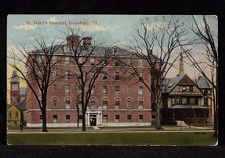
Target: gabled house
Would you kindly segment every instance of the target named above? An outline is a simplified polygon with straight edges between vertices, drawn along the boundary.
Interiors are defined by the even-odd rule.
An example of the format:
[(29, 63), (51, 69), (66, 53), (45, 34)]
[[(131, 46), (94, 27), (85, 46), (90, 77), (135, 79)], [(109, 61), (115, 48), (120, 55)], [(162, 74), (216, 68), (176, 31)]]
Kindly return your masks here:
[(9, 104), (7, 110), (7, 125), (10, 126), (19, 126), (22, 120), (23, 123), (26, 123), (26, 100), (24, 99), (19, 105), (15, 105)]
[(205, 78), (201, 76), (195, 81), (191, 79), (188, 75), (184, 73), (181, 63), (180, 65), (179, 75), (173, 78), (168, 78), (164, 80), (163, 93), (163, 98), (162, 119), (162, 123), (167, 124), (172, 124), (179, 120), (180, 121), (184, 121), (188, 124), (197, 124), (206, 125), (207, 123), (211, 123), (211, 92), (212, 88), (209, 83)]
[(20, 124), (20, 122), (26, 123), (26, 88), (24, 88), (20, 87), (20, 83), (19, 78), (17, 74), (17, 71), (13, 71), (13, 72), (10, 83), (11, 84), (10, 91), (10, 103), (7, 108), (7, 120), (8, 126), (19, 126)]

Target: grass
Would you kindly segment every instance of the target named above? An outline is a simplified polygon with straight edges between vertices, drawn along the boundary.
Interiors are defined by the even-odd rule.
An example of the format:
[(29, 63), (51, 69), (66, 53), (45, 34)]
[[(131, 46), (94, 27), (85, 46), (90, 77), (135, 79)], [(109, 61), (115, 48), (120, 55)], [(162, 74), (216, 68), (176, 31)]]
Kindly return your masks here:
[(109, 132), (104, 133), (66, 133), (68, 134), (62, 133), (37, 133), (33, 134), (29, 133), (16, 134), (14, 133), (8, 134), (8, 144), (25, 145), (65, 145), (174, 145), (197, 146), (203, 146), (214, 145), (216, 142), (216, 138), (212, 137), (213, 133), (211, 132), (198, 133), (196, 132), (121, 132), (117, 133)]

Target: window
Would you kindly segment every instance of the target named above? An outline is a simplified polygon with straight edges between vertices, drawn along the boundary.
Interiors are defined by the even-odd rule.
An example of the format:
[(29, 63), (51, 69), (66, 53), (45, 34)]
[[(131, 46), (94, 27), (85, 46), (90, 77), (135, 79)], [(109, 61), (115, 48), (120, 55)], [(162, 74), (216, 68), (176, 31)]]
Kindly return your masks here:
[(132, 120), (132, 116), (131, 115), (127, 115), (127, 122), (131, 122)]
[(57, 85), (55, 84), (52, 85), (52, 90), (55, 91), (57, 90)]
[(182, 104), (187, 104), (187, 98), (182, 98)]
[(142, 67), (143, 66), (143, 62), (142, 59), (138, 59), (138, 67)]
[(131, 102), (131, 98), (128, 98), (127, 101), (127, 108), (131, 108), (132, 104)]
[(115, 109), (119, 109), (120, 103), (120, 101), (119, 100), (115, 100)]
[(68, 53), (68, 47), (64, 46), (66, 47), (63, 47), (64, 53)]
[(208, 106), (208, 98), (204, 98), (204, 106)]
[(103, 86), (103, 94), (107, 94), (108, 92), (108, 87), (107, 86)]
[(104, 100), (103, 101), (102, 105), (103, 103), (103, 109), (107, 109), (108, 107), (108, 101)]
[(117, 95), (120, 91), (120, 87), (119, 86), (115, 86), (115, 92)]
[(119, 66), (119, 58), (117, 56), (115, 59), (115, 66)]
[(57, 115), (53, 115), (53, 123), (57, 123)]
[(90, 78), (91, 80), (94, 76), (94, 72), (90, 72)]
[[(143, 120), (143, 115), (139, 115), (139, 122), (143, 122), (144, 118)], [(152, 118), (153, 118), (153, 117), (152, 116)]]
[(40, 123), (44, 122), (43, 121), (43, 116), (41, 115), (40, 114), (39, 119)]
[(130, 59), (126, 59), (126, 65), (129, 66), (130, 66), (131, 59), (130, 61)]
[(18, 84), (12, 84), (12, 91), (17, 91), (18, 89)]
[(70, 71), (66, 71), (68, 72), (65, 72), (65, 79), (70, 79), (71, 77)]
[(65, 57), (65, 64), (68, 65), (69, 63), (69, 57)]
[(65, 85), (65, 93), (70, 93), (70, 85)]
[(90, 63), (91, 65), (95, 65), (95, 59), (94, 58), (90, 58)]
[(66, 120), (65, 121), (66, 123), (70, 123), (70, 115), (66, 115)]
[(66, 109), (69, 109), (70, 107), (70, 98), (68, 96), (65, 100), (65, 105)]
[(119, 72), (115, 72), (115, 80), (119, 80)]
[(127, 80), (131, 80), (132, 78), (132, 76), (130, 72), (128, 72), (127, 75)]
[(193, 91), (193, 87), (191, 86), (180, 86), (179, 89), (180, 92), (192, 92)]
[(53, 56), (52, 58), (52, 62), (53, 64), (57, 63), (57, 56)]
[(175, 103), (175, 98), (172, 98), (172, 105), (176, 104)]
[(12, 96), (12, 101), (13, 103), (17, 102), (17, 97), (16, 96)]
[(38, 98), (41, 104), (42, 104), (42, 96), (39, 96)]
[(108, 78), (106, 74), (103, 74), (102, 77), (103, 80), (107, 80), (107, 78)]
[(83, 78), (82, 77), (80, 72), (77, 72), (77, 78), (79, 79)]
[(143, 74), (141, 73), (139, 73), (139, 80), (142, 81), (143, 79)]
[(56, 108), (57, 106), (57, 99), (58, 98), (54, 97), (52, 99), (52, 108)]
[(139, 100), (139, 109), (143, 109), (144, 103), (143, 105), (143, 100)]
[(120, 120), (120, 116), (119, 115), (115, 115), (115, 122), (117, 122), (117, 124)]
[(82, 91), (82, 86), (80, 85), (78, 85), (77, 88), (78, 93), (81, 93)]
[(180, 98), (175, 98), (175, 104), (180, 104), (181, 103)]
[(78, 64), (82, 64), (82, 60), (83, 61), (81, 56), (80, 58), (79, 56), (78, 63)]
[(91, 109), (95, 108), (95, 101), (93, 99), (90, 103), (90, 108), (93, 108)]
[(93, 86), (91, 90), (91, 95), (94, 95), (95, 91), (95, 86)]
[(12, 115), (10, 110), (8, 113), (8, 118), (11, 119)]
[(131, 93), (131, 86), (128, 86), (127, 88), (127, 92), (130, 93)]
[(194, 104), (196, 104), (195, 100), (196, 102), (195, 98), (190, 98), (190, 99), (189, 103), (193, 105)]
[(107, 115), (103, 115), (103, 123), (107, 123), (108, 121), (108, 116)]
[(52, 74), (52, 78), (54, 78), (55, 80), (57, 73), (56, 71), (52, 71), (52, 72), (51, 76)]
[(144, 87), (140, 86), (139, 85), (138, 94), (143, 94), (143, 88)]

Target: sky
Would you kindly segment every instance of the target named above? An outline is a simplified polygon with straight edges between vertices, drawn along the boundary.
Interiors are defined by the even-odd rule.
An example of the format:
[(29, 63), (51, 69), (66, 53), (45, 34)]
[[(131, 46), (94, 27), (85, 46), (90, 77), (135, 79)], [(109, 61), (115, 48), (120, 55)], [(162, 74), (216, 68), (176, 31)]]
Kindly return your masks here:
[[(134, 27), (139, 25), (139, 20), (144, 17), (149, 17), (155, 26), (159, 26), (163, 24), (168, 17), (169, 16), (155, 15), (65, 15), (57, 15), (53, 14), (49, 15), (32, 15), (12, 14), (8, 15), (7, 22), (7, 53), (16, 48), (16, 43), (22, 43), (26, 44), (29, 49), (30, 45), (34, 39), (31, 35), (41, 34), (44, 35), (45, 39), (50, 40), (54, 39), (55, 37), (60, 41), (64, 41), (66, 36), (65, 35), (66, 30), (68, 26), (76, 30), (78, 27), (80, 31), (93, 35), (93, 34), (97, 37), (105, 39), (106, 44), (115, 45), (123, 47), (129, 44), (129, 41), (134, 33)], [(208, 16), (208, 21), (214, 33), (217, 34), (218, 30), (218, 23), (215, 16)], [(185, 72), (192, 78), (199, 74), (189, 65), (185, 64)], [(187, 26), (192, 22), (190, 16), (184, 16), (176, 16), (181, 18)], [(173, 77), (178, 73), (178, 69), (173, 69), (169, 72), (168, 77)], [(11, 78), (10, 77), (12, 73), (12, 69), (8, 66), (7, 71), (7, 78)], [(201, 24), (201, 16), (195, 16), (198, 23)], [(201, 48), (196, 48), (196, 52), (201, 52)], [(196, 58), (201, 58), (201, 56), (197, 54)], [(193, 37), (190, 33), (189, 38)], [(8, 83), (8, 91), (9, 89), (9, 81)], [(22, 87), (26, 85), (22, 83)], [(155, 29), (153, 27), (148, 29)]]

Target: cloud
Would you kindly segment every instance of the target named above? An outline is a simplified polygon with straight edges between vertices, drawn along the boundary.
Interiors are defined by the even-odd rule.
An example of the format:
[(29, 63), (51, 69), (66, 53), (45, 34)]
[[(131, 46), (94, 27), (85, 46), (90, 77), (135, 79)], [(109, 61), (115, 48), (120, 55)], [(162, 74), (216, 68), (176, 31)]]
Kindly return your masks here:
[(149, 23), (145, 24), (145, 26), (148, 30), (152, 30), (159, 31), (160, 29), (161, 28), (167, 24), (166, 22), (154, 22), (150, 24)]
[(38, 25), (29, 24), (25, 24), (25, 23), (21, 25), (18, 25), (12, 27), (18, 30), (26, 30), (24, 31), (32, 30), (38, 27)]
[(113, 31), (119, 28), (118, 26), (110, 26), (112, 25), (103, 26), (98, 24), (92, 23), (86, 23), (88, 24), (84, 24), (72, 25), (73, 28), (76, 27), (80, 28), (82, 31), (95, 32), (111, 31)]

